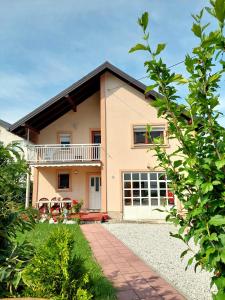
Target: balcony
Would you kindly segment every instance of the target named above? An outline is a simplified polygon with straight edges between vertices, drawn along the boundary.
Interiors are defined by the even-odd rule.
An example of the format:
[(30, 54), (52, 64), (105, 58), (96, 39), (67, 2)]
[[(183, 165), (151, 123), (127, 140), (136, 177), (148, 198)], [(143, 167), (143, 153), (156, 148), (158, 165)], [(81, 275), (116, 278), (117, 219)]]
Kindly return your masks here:
[(46, 144), (44, 145), (29, 145), (27, 148), (27, 159), (29, 164), (34, 165), (40, 165), (64, 163), (80, 164), (89, 163), (100, 162), (100, 154), (101, 144), (70, 144), (66, 145), (56, 144)]

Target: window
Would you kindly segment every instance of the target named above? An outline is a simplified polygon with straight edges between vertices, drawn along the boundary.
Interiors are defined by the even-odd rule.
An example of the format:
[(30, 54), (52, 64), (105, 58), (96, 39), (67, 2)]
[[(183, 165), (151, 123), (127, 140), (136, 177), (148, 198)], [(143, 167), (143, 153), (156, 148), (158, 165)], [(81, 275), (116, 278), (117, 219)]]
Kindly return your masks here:
[(63, 133), (59, 134), (59, 143), (62, 145), (67, 145), (71, 144), (71, 134), (69, 133)]
[(58, 189), (69, 189), (70, 187), (70, 174), (68, 173), (59, 173), (58, 176)]
[(164, 136), (165, 128), (166, 127), (158, 126), (151, 126), (151, 130), (149, 133), (146, 126), (141, 126), (141, 125), (139, 126), (134, 126), (133, 130), (134, 138), (134, 145), (148, 144), (152, 144), (154, 143), (154, 139), (159, 138), (160, 138), (160, 144), (164, 144), (165, 142)]
[(127, 172), (123, 174), (123, 197), (125, 206), (150, 206), (154, 207), (161, 206), (174, 205), (174, 196), (173, 192), (169, 188), (169, 181), (165, 173), (159, 172), (139, 172), (141, 173), (133, 172)]
[(101, 132), (100, 131), (96, 131), (92, 130), (91, 133), (92, 139), (92, 143), (97, 144), (101, 144)]

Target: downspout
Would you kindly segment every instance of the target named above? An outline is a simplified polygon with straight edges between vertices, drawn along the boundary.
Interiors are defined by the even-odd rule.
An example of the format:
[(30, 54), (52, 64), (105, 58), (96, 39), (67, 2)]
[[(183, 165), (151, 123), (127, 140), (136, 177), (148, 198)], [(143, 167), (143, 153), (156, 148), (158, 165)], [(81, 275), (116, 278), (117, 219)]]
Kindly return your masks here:
[[(26, 184), (26, 190), (25, 207), (26, 209), (29, 208), (30, 194), (30, 167), (27, 168), (29, 168), (27, 173)], [(28, 147), (30, 136), (30, 132), (28, 127), (27, 130), (27, 137), (26, 154), (26, 159), (28, 162)]]
[[(107, 173), (108, 175), (108, 170), (107, 165), (108, 167), (108, 163), (107, 158), (108, 160), (107, 151), (107, 105), (106, 107), (107, 103), (107, 99), (106, 84), (106, 78), (105, 80), (105, 86), (104, 84), (105, 92), (105, 156), (106, 172), (106, 211), (108, 214), (108, 182), (107, 177), (108, 179)], [(107, 77), (106, 75), (105, 78)]]

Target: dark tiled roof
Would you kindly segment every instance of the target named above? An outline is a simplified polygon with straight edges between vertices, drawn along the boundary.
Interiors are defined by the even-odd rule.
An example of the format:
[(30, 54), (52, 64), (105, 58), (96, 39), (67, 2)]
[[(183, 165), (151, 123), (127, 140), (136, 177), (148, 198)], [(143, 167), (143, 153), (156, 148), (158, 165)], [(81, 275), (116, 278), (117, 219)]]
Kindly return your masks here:
[[(123, 81), (136, 89), (142, 93), (145, 93), (146, 86), (142, 83), (133, 78), (110, 63), (106, 62), (101, 65), (76, 82), (66, 89), (61, 92), (57, 95), (49, 100), (15, 123), (10, 126), (10, 131), (24, 137), (25, 135), (25, 125), (29, 126), (39, 131), (47, 126), (70, 110), (72, 109), (70, 101), (74, 101), (76, 106), (83, 102), (86, 99), (99, 90), (100, 86), (100, 76), (104, 73), (108, 71), (109, 72)], [(148, 97), (154, 99), (159, 94), (153, 91), (152, 91), (148, 93)], [(67, 98), (69, 96), (70, 100), (69, 102)]]
[(0, 119), (0, 126), (1, 126), (8, 130), (10, 128), (11, 124), (5, 121)]

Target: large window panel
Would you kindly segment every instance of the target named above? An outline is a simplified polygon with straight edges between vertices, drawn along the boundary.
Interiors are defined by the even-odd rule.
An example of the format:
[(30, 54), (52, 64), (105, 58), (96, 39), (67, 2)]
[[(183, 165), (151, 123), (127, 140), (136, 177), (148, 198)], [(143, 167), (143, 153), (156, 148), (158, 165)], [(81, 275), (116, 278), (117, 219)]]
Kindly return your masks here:
[(154, 208), (158, 206), (170, 206), (175, 204), (173, 192), (168, 188), (168, 182), (166, 174), (161, 172), (127, 172), (123, 174), (123, 198), (125, 206), (150, 206)]

